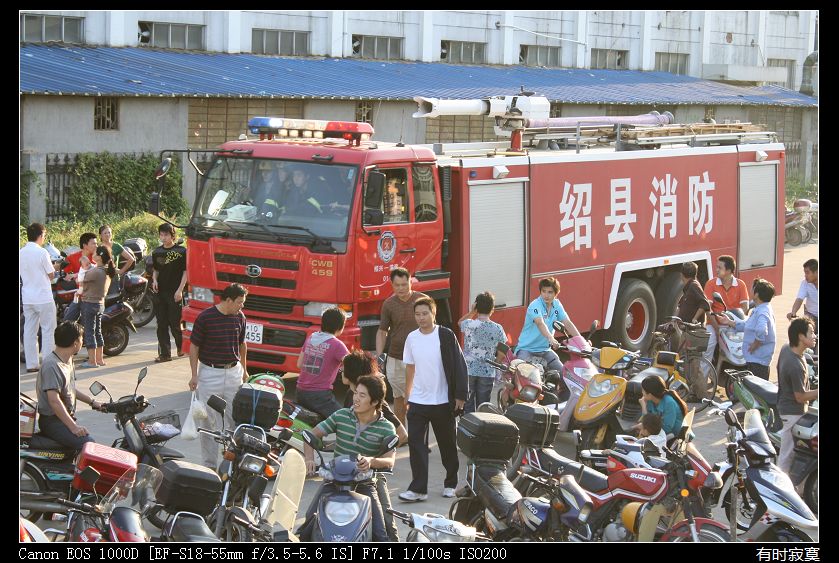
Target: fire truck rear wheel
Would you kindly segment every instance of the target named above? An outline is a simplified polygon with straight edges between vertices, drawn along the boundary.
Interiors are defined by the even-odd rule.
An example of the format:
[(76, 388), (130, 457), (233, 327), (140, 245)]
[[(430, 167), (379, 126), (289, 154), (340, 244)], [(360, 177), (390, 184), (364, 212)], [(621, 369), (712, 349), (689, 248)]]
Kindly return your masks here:
[(655, 295), (657, 311), (657, 325), (667, 322), (667, 318), (676, 315), (676, 311), (683, 287), (679, 271), (671, 271), (664, 276), (658, 285), (655, 291)]
[(612, 321), (612, 325), (609, 331), (612, 340), (629, 350), (635, 351), (646, 350), (650, 344), (655, 326), (656, 312), (656, 302), (652, 290), (646, 282), (636, 279), (625, 279), (620, 282), (617, 301)]

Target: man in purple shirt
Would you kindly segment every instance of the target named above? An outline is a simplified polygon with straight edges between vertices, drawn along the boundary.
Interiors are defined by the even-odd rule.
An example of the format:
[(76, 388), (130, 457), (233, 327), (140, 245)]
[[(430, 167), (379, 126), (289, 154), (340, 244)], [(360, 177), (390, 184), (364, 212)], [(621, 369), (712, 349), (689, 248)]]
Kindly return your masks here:
[[(217, 394), (228, 402), (224, 415), (226, 428), (236, 427), (232, 417), (232, 405), (235, 394), (247, 378), (246, 366), (247, 346), (244, 340), (246, 321), (242, 311), (248, 290), (238, 283), (234, 283), (222, 290), (220, 303), (203, 311), (196, 318), (190, 340), (190, 363), (192, 376), (189, 382), (189, 388), (197, 392), (200, 399), (205, 402), (212, 394)], [(213, 438), (201, 433), (202, 458), (204, 465), (212, 469), (217, 467), (219, 447)], [(208, 416), (207, 428), (211, 430), (221, 430), (221, 415), (211, 409), (207, 409)]]

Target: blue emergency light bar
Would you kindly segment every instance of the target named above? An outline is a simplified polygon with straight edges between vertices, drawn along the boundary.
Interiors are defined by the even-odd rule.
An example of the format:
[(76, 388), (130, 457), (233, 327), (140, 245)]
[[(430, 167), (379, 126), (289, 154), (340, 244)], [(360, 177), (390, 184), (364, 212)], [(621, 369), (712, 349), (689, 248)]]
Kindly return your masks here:
[(248, 129), (252, 134), (259, 135), (261, 139), (266, 137), (271, 138), (275, 136), (282, 138), (321, 139), (326, 138), (343, 138), (357, 145), (363, 140), (369, 140), (375, 131), (369, 123), (280, 118), (274, 117), (254, 117), (248, 121)]

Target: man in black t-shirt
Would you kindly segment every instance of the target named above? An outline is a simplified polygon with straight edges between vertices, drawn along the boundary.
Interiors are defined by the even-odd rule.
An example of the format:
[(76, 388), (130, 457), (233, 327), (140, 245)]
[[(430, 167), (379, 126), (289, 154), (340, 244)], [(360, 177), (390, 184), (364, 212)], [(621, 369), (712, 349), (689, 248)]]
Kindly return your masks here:
[(187, 281), (186, 262), (186, 249), (179, 244), (175, 244), (176, 229), (172, 224), (164, 223), (158, 227), (161, 245), (152, 252), (153, 262), (153, 275), (152, 290), (158, 294), (158, 301), (156, 309), (157, 333), (159, 348), (159, 354), (155, 361), (160, 362), (171, 361), (172, 357), (169, 336), (170, 331), (174, 339), (178, 357), (183, 356), (181, 323), (182, 293)]

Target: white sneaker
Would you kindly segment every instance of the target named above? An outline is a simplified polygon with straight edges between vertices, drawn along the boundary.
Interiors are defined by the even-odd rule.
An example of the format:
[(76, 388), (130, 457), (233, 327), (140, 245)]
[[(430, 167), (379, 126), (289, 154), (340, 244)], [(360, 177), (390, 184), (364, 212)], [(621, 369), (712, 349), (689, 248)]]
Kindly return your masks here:
[(412, 502), (423, 501), (427, 500), (428, 496), (427, 494), (416, 493), (410, 490), (406, 490), (398, 495), (399, 499), (408, 502)]
[(454, 498), (455, 496), (455, 490), (454, 488), (450, 488), (446, 487), (448, 488), (444, 488), (442, 492), (442, 496), (446, 498)]

